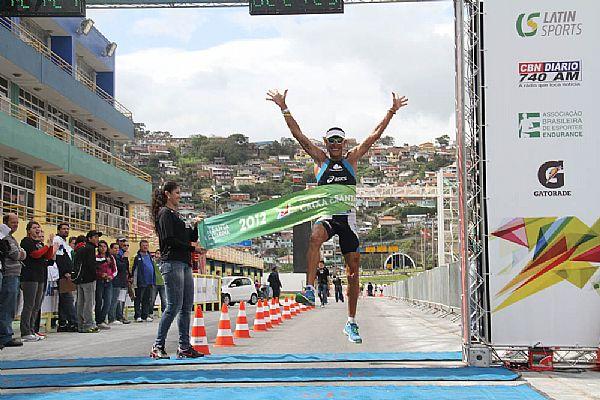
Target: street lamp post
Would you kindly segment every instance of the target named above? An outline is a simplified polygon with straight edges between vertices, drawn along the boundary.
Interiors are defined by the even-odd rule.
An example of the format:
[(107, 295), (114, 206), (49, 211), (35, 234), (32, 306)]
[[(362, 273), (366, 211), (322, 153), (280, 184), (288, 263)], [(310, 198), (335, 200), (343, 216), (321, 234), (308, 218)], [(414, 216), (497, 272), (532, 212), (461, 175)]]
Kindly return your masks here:
[(217, 194), (216, 187), (214, 187), (214, 194), (210, 196), (213, 198), (214, 202), (214, 215), (217, 215), (217, 204), (219, 197), (220, 197), (231, 192), (227, 191), (225, 191), (218, 193)]

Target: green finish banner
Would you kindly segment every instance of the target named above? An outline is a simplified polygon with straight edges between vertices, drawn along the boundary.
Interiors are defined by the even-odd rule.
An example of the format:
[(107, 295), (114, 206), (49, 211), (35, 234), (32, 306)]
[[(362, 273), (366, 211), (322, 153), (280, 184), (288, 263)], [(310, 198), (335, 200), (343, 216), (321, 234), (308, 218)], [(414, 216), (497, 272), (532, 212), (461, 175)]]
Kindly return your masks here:
[(296, 225), (328, 215), (343, 213), (355, 207), (356, 188), (352, 186), (340, 185), (324, 185), (255, 204), (244, 208), (208, 218), (198, 223), (199, 241), (201, 246), (206, 249), (211, 249), (284, 230), (291, 228)]

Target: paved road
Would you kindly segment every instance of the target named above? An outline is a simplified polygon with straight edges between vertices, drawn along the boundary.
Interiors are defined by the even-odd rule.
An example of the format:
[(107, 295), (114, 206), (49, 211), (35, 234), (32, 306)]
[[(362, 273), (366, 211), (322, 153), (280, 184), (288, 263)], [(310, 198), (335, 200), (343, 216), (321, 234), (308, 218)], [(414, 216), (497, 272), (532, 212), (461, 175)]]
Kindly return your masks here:
[[(406, 304), (382, 298), (365, 298), (360, 300), (358, 320), (364, 343), (359, 345), (348, 342), (341, 331), (346, 319), (345, 304), (335, 303), (301, 315), (268, 332), (252, 333), (253, 339), (236, 339), (236, 348), (210, 348), (213, 354), (307, 353), (322, 352), (384, 352), (407, 351), (459, 351), (461, 347), (460, 328), (457, 322)], [(23, 348), (8, 348), (0, 353), (1, 359), (25, 359), (114, 356), (146, 356), (156, 334), (158, 322), (148, 323), (133, 323), (96, 334), (51, 333), (45, 341), (25, 344)], [(524, 373), (523, 378), (538, 390), (557, 400), (600, 400), (600, 373), (586, 372), (582, 373)], [(220, 313), (213, 312), (205, 314), (209, 342), (214, 343)], [(407, 366), (455, 366), (461, 364), (455, 362), (437, 363), (361, 363), (363, 367), (369, 365), (379, 366), (383, 364), (400, 368)], [(280, 364), (260, 365), (259, 368), (279, 368), (288, 366), (296, 368), (335, 367), (335, 363), (313, 363), (309, 364)], [(175, 323), (168, 340), (167, 350), (174, 352), (177, 340), (177, 329)], [(209, 366), (205, 368), (257, 368), (254, 364), (222, 366)], [(248, 322), (252, 325), (255, 307), (250, 306), (248, 310)], [(237, 305), (229, 310), (233, 325), (238, 309)], [(383, 382), (382, 385), (404, 385), (408, 383)], [(495, 384), (512, 385), (525, 383), (521, 381)], [(342, 383), (346, 386), (361, 385), (366, 383)], [(439, 385), (456, 385), (452, 382), (440, 382)], [(24, 371), (3, 371), (3, 373), (21, 373)], [(176, 387), (197, 385), (169, 385)], [(85, 368), (72, 371), (84, 371), (89, 369)], [(421, 385), (418, 381), (409, 385)], [(105, 369), (126, 369), (122, 367)], [(70, 372), (69, 368), (60, 372)], [(184, 368), (177, 366), (168, 369)], [(343, 364), (349, 367), (355, 364)]]
[[(266, 353), (358, 352), (429, 351), (460, 351), (459, 327), (435, 316), (426, 314), (414, 308), (399, 305), (381, 298), (366, 298), (360, 300), (358, 320), (364, 343), (359, 345), (348, 342), (342, 332), (346, 319), (346, 304), (333, 302), (326, 307), (304, 313), (267, 332), (252, 332), (253, 339), (237, 339), (235, 348), (211, 348), (212, 354), (249, 353), (257, 354)], [(25, 344), (23, 348), (6, 348), (1, 356), (13, 359), (31, 359), (61, 357), (120, 356), (146, 356), (157, 333), (158, 319), (150, 323), (145, 322), (113, 326), (111, 330), (93, 334), (61, 333), (49, 334), (47, 340)], [(209, 343), (214, 343), (220, 312), (209, 312), (204, 314)], [(178, 330), (175, 322), (168, 337), (167, 350), (173, 352), (177, 345)], [(253, 324), (256, 306), (247, 306), (249, 325)], [(234, 329), (238, 305), (230, 307), (230, 320)]]

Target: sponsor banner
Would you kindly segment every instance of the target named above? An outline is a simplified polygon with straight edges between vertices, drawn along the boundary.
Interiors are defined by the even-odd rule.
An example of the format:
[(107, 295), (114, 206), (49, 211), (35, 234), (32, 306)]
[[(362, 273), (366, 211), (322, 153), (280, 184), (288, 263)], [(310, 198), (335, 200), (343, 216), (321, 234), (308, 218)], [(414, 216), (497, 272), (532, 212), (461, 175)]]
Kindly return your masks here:
[(198, 226), (200, 243), (203, 248), (210, 249), (235, 243), (291, 228), (296, 225), (322, 216), (343, 213), (355, 207), (356, 190), (354, 186), (334, 185), (326, 185), (294, 193), (237, 210), (203, 220)]
[[(516, 21), (516, 27), (518, 35), (522, 37), (545, 37), (554, 38), (559, 37), (578, 36), (582, 34), (584, 29), (581, 19), (582, 10), (574, 8), (570, 2), (562, 1), (554, 4), (560, 4), (562, 9), (527, 12), (518, 14)], [(543, 5), (539, 2), (530, 2), (526, 5), (538, 4)], [(570, 9), (564, 10), (565, 6), (569, 6)], [(547, 5), (543, 7), (547, 9)]]
[(579, 139), (584, 137), (584, 122), (583, 111), (579, 110), (569, 110), (571, 111), (522, 112), (518, 113), (518, 137), (522, 139), (543, 139), (547, 140), (560, 139)]
[(542, 62), (536, 61), (530, 62), (518, 62), (519, 88), (539, 88), (560, 87), (581, 86), (582, 80), (582, 74), (581, 61), (546, 61)]
[(598, 203), (600, 188), (595, 178), (600, 167), (600, 114), (597, 110), (597, 95), (600, 91), (600, 54), (597, 50), (600, 36), (600, 2), (584, 0), (533, 0), (526, 2), (515, 0), (485, 0), (484, 27), (485, 48), (484, 59), (484, 103), (485, 121), (484, 138), (486, 222), (488, 228), (487, 262), (492, 344), (522, 346), (569, 346), (598, 347), (600, 335), (600, 319), (592, 317), (600, 314), (600, 210)]

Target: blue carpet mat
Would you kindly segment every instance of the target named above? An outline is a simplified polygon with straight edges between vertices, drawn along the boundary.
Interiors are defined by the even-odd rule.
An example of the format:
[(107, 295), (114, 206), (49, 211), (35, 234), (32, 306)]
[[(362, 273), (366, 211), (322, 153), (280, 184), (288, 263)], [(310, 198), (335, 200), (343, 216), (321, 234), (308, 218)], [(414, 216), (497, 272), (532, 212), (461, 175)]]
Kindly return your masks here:
[(48, 393), (6, 394), (2, 395), (3, 400), (111, 400), (125, 398), (141, 400), (161, 400), (167, 398), (175, 398), (179, 400), (214, 400), (218, 399), (239, 400), (337, 400), (457, 400), (546, 400), (547, 398), (538, 393), (527, 385), (512, 386), (379, 386), (375, 387), (365, 386), (342, 387), (338, 386), (297, 386), (279, 387), (275, 386), (261, 387), (202, 388), (182, 389), (159, 389), (119, 390)]
[(162, 360), (153, 360), (147, 357), (113, 357), (91, 358), (56, 359), (0, 361), (0, 369), (20, 369), (43, 368), (76, 367), (130, 366), (163, 365), (217, 364), (252, 363), (297, 363), (320, 362), (350, 362), (389, 361), (462, 361), (462, 352), (391, 352), (389, 353), (323, 353), (293, 354), (262, 354), (222, 355), (212, 355), (197, 359), (188, 359), (178, 360), (174, 358)]
[(175, 370), (129, 371), (55, 374), (21, 374), (0, 376), (0, 387), (5, 389), (14, 388), (69, 387), (130, 384), (217, 383), (233, 383), (290, 382), (367, 381), (508, 381), (517, 379), (519, 375), (505, 368), (490, 368), (458, 367), (456, 368), (318, 368), (296, 369), (245, 369)]

